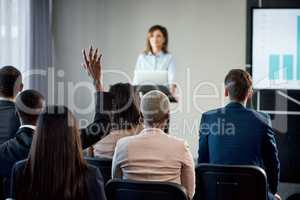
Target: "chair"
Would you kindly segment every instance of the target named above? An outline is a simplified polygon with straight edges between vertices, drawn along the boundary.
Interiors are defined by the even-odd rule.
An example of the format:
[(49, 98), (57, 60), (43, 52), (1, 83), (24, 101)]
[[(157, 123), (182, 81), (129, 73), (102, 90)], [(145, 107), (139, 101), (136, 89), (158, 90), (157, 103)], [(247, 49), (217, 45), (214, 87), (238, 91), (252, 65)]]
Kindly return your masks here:
[(107, 199), (112, 200), (188, 200), (187, 196), (183, 189), (183, 187), (177, 184), (173, 183), (159, 182), (139, 181), (112, 179), (107, 184), (105, 188), (106, 195)]
[(94, 166), (98, 168), (102, 175), (104, 180), (104, 184), (106, 184), (111, 178), (111, 172), (112, 164), (112, 160), (107, 158), (91, 157), (84, 157), (84, 158), (88, 163), (89, 164)]
[(264, 170), (258, 167), (254, 166), (244, 166), (226, 165), (222, 165), (200, 164), (196, 169), (196, 191), (194, 196), (194, 200), (254, 200), (267, 200), (267, 182), (266, 175)]
[(294, 194), (288, 197), (287, 200), (300, 200), (300, 193), (298, 194)]

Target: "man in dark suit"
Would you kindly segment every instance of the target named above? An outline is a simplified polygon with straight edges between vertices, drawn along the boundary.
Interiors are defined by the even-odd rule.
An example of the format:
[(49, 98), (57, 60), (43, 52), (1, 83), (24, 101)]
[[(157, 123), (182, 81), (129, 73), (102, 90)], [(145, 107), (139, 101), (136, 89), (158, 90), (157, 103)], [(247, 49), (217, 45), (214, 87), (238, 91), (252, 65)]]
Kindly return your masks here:
[[(27, 157), (32, 141), (32, 134), (35, 128), (34, 127), (39, 113), (27, 114), (27, 112), (32, 112), (36, 108), (40, 108), (44, 101), (42, 95), (35, 91), (31, 90), (27, 90), (19, 94), (16, 99), (17, 112), (21, 119), (22, 125), (17, 132), (16, 136), (3, 144), (0, 144), (0, 177), (8, 177), (10, 174), (10, 170), (14, 163)], [(96, 59), (98, 61), (85, 63), (94, 68), (93, 72), (95, 72), (94, 82), (96, 91), (95, 95), (95, 99), (96, 104), (94, 121), (86, 128), (82, 129), (80, 134), (83, 150), (98, 142), (101, 138), (109, 133), (111, 129), (111, 114), (113, 102), (113, 96), (109, 93), (103, 91), (102, 81), (100, 81), (101, 69), (100, 58), (95, 58), (93, 55), (92, 59)]]
[(42, 95), (38, 92), (33, 90), (25, 90), (19, 94), (16, 98), (16, 108), (18, 116), (20, 117), (21, 125), (16, 133), (16, 136), (13, 138), (0, 145), (0, 176), (5, 177), (9, 177), (12, 167), (14, 163), (27, 157), (31, 146), (32, 140), (36, 127), (38, 116), (41, 112), (44, 104), (44, 99)]
[(225, 79), (225, 96), (229, 96), (231, 102), (223, 108), (218, 109), (203, 113), (201, 120), (198, 159), (198, 163), (224, 164), (235, 165), (255, 165), (265, 169), (267, 176), (269, 188), (269, 199), (281, 199), (277, 193), (277, 189), (279, 180), (279, 164), (277, 148), (273, 130), (271, 127), (270, 119), (267, 114), (260, 113), (246, 107), (246, 102), (252, 95), (252, 82), (251, 77), (245, 70), (234, 69), (229, 72)]
[(14, 137), (20, 125), (20, 121), (16, 114), (15, 105), (14, 100), (17, 94), (23, 89), (22, 78), (21, 74), (19, 70), (12, 66), (5, 66), (0, 69), (0, 145), (9, 139)]

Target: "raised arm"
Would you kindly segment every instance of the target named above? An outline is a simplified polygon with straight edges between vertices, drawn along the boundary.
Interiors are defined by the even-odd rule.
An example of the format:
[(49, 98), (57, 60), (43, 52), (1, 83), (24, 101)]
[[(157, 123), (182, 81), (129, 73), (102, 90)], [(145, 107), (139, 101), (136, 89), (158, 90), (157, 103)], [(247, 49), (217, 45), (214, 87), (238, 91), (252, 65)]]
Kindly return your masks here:
[(102, 54), (98, 54), (98, 47), (94, 53), (92, 46), (90, 47), (88, 56), (85, 49), (83, 51), (84, 63), (82, 65), (92, 80), (96, 91), (95, 98), (95, 114), (94, 121), (86, 128), (81, 130), (81, 137), (82, 145), (83, 149), (87, 148), (93, 145), (110, 132), (111, 128), (111, 119), (110, 112), (112, 109), (113, 96), (110, 93), (104, 92), (102, 81), (102, 71), (101, 60)]

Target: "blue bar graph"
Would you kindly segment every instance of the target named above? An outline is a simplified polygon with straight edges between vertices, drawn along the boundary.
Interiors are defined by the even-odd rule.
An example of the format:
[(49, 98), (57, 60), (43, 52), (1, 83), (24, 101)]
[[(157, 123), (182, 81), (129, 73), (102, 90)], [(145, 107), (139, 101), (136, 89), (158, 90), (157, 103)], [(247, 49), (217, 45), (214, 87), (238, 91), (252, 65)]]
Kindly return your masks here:
[[(282, 55), (282, 65), (280, 67), (280, 57), (281, 55), (277, 54), (273, 54), (269, 55), (269, 80), (279, 80), (280, 78), (280, 71), (283, 71), (283, 80), (300, 80), (300, 16), (297, 16), (297, 26), (296, 51), (296, 55), (288, 54), (286, 54)], [(294, 67), (296, 67), (296, 75), (294, 75)], [(296, 60), (294, 62), (294, 58), (295, 56)]]
[(279, 79), (279, 75), (280, 59), (280, 55), (274, 54), (272, 55), (270, 55), (269, 60), (269, 79), (272, 80), (277, 80)]
[(293, 80), (293, 55), (283, 55), (283, 74), (284, 80)]

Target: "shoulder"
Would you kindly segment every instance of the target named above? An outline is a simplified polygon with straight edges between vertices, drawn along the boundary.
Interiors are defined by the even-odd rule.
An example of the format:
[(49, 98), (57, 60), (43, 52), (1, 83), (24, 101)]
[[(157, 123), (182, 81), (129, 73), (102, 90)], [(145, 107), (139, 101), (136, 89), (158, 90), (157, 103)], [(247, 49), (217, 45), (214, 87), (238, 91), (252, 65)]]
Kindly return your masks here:
[(144, 52), (143, 52), (139, 54), (138, 59), (138, 60), (143, 59), (148, 56), (148, 54)]
[(181, 138), (174, 136), (168, 134), (168, 136), (166, 133), (166, 135), (170, 141), (170, 144), (171, 142), (173, 146), (176, 145), (181, 147), (185, 147), (189, 145), (188, 144), (187, 141)]
[(172, 145), (172, 148), (174, 152), (182, 152), (179, 154), (183, 155), (187, 155), (184, 153), (190, 153), (190, 147), (188, 143), (185, 139), (179, 138), (175, 136), (170, 136), (169, 134), (168, 136), (170, 139), (171, 140), (167, 143)]
[(163, 53), (162, 56), (167, 59), (173, 61), (174, 60), (174, 56), (170, 53)]
[(15, 136), (4, 143), (0, 145), (0, 148), (2, 153), (5, 152), (23, 152), (26, 148), (26, 150), (30, 148), (32, 141), (33, 133), (27, 132), (20, 130), (19, 129)]
[(264, 112), (257, 111), (253, 109), (249, 108), (247, 108), (246, 111), (252, 116), (253, 120), (257, 120), (257, 121), (267, 125), (270, 125), (271, 124), (271, 120), (270, 115)]
[(18, 129), (17, 134), (17, 135), (24, 134), (28, 135), (29, 133), (30, 135), (34, 134), (35, 130), (27, 127), (22, 127)]
[(134, 140), (136, 137), (136, 135), (132, 136), (129, 136), (121, 138), (117, 141), (116, 148), (120, 150), (121, 149), (122, 149), (126, 148), (131, 141), (135, 141)]
[(128, 142), (133, 141), (139, 138), (139, 137), (138, 133), (137, 135), (129, 135), (125, 137), (123, 137), (118, 141), (121, 143), (130, 143)]
[(15, 103), (11, 101), (4, 100), (0, 100), (0, 107), (4, 107), (8, 108), (15, 109)]
[(222, 113), (222, 111), (223, 113), (225, 108), (223, 107), (221, 108), (214, 109), (204, 112), (202, 115), (202, 117), (210, 116)]
[(34, 130), (29, 128), (23, 128), (19, 129), (16, 135), (17, 142), (18, 141), (23, 143), (23, 144), (31, 146), (32, 138), (33, 138)]

